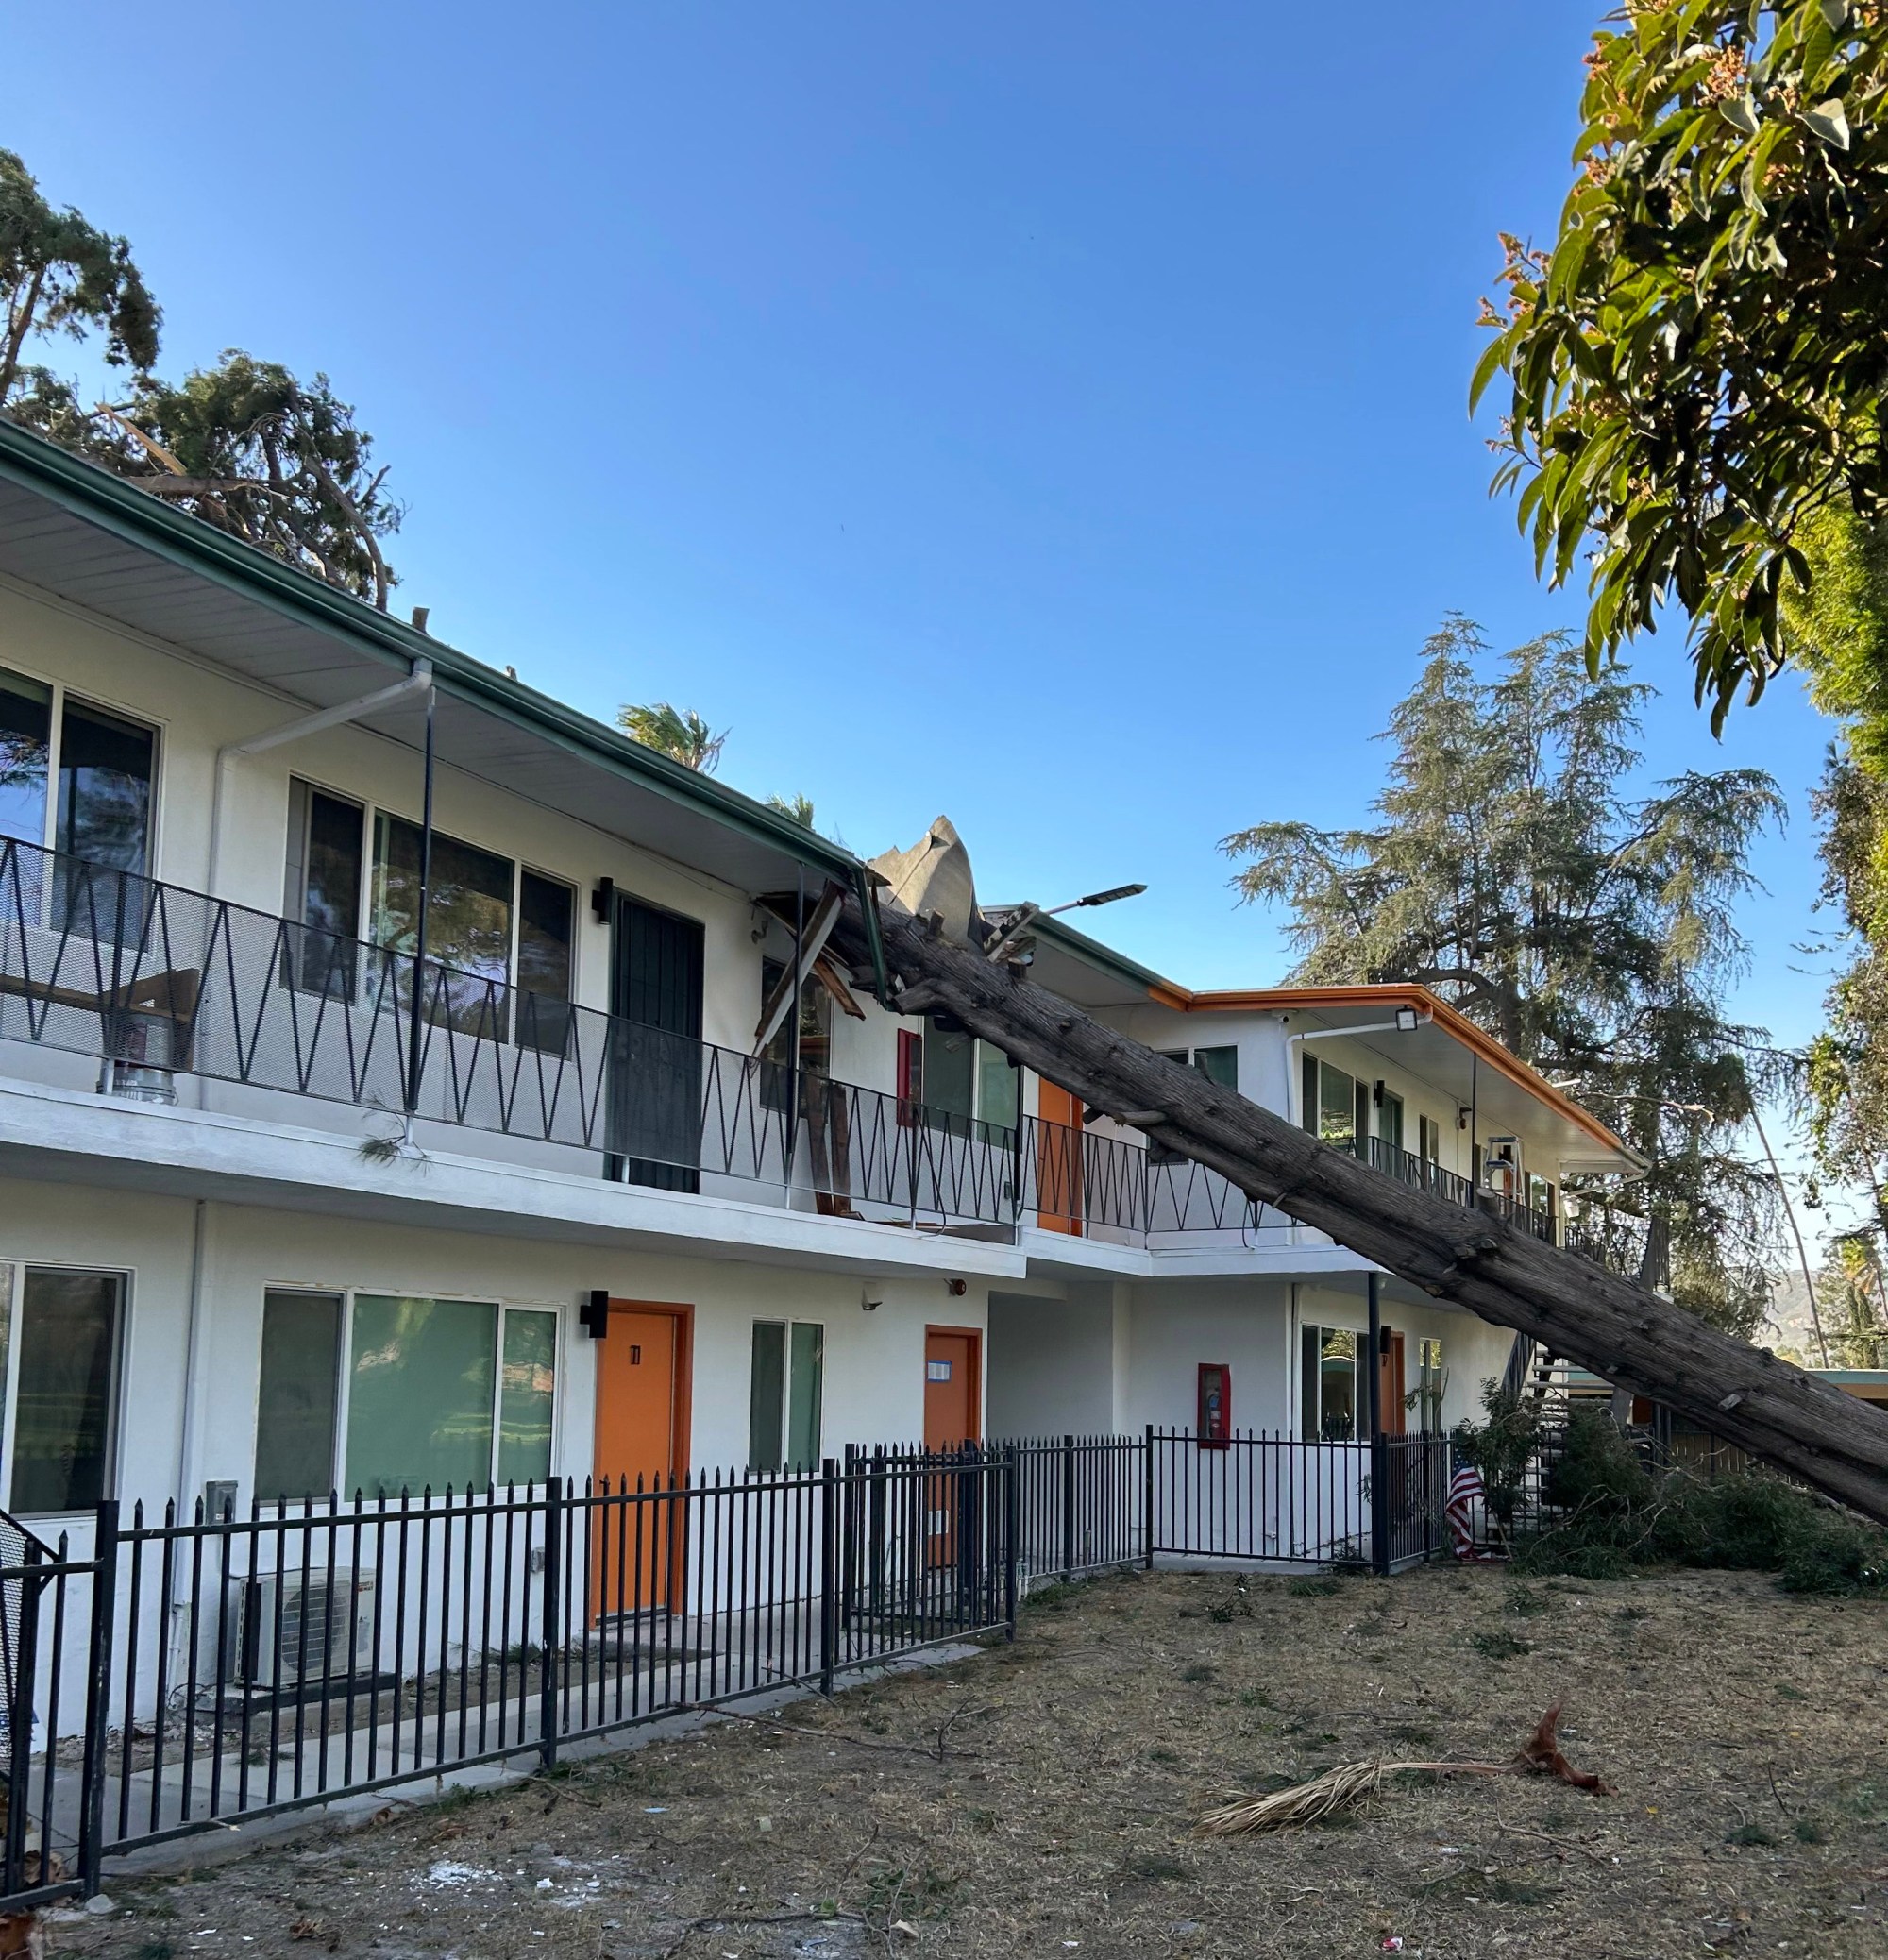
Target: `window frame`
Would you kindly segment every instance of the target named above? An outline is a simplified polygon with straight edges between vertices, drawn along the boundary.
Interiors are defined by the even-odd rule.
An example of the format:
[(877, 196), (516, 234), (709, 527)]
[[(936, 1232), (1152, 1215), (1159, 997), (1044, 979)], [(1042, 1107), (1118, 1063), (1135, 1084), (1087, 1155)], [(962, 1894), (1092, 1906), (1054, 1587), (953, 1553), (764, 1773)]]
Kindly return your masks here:
[[(295, 786), (359, 809), (362, 817), (361, 866), (356, 898), (357, 943), (376, 952), (389, 951), (374, 936), (374, 898), (379, 820), (383, 816), (419, 831), (422, 823), (396, 807), (335, 784), (331, 779), (292, 769), (286, 780), (282, 861), (283, 920), (304, 933), (318, 930), (288, 915), (288, 886), (296, 803)], [(520, 853), (434, 824), (434, 834), (507, 864), (511, 870), (504, 988), (511, 995), (530, 990), (537, 1000), (549, 1002), (554, 998), (521, 987), (518, 977), (523, 918), (523, 881), (527, 875), (569, 895), (571, 925), (566, 993), (557, 1004), (568, 1009), (577, 1009), (583, 922), (582, 880), (547, 868)], [(515, 1013), (501, 1015), (502, 1038), (508, 1045), (516, 1040)], [(304, 905), (307, 853), (305, 807), (302, 851)], [(448, 965), (429, 953), (430, 964)]]
[(1438, 1435), (1444, 1433), (1442, 1412), (1447, 1386), (1447, 1371), (1443, 1338), (1424, 1336), (1418, 1339), (1417, 1374), (1413, 1396), (1420, 1433)]
[(164, 809), (162, 779), (169, 736), (169, 720), (82, 687), (75, 688), (59, 676), (20, 663), (9, 651), (0, 660), (1, 668), (50, 690), (46, 786), (40, 837), (23, 840), (48, 851), (57, 851), (59, 799), (59, 786), (64, 742), (64, 719), (68, 699), (150, 731), (152, 738), (152, 769), (143, 870), (139, 873), (118, 873), (154, 878), (160, 854), (160, 829)]
[[(253, 1496), (265, 1503), (298, 1501), (284, 1493), (263, 1492), (260, 1475), (261, 1397), (269, 1302), (272, 1295), (299, 1295), (311, 1298), (338, 1300), (341, 1309), (336, 1320), (336, 1343), (330, 1377), (332, 1388), (332, 1426), (329, 1441), (328, 1491), (338, 1492), (345, 1437), (344, 1419), (347, 1383), (352, 1295), (345, 1289), (304, 1285), (263, 1287), (259, 1329), (255, 1439), (250, 1457), (250, 1484)], [(302, 1502), (319, 1500), (324, 1493), (305, 1493)]]
[[(497, 1475), (502, 1439), (505, 1339), (509, 1317), (514, 1313), (548, 1313), (553, 1320), (551, 1418), (548, 1476), (558, 1475), (559, 1450), (565, 1441), (568, 1341), (563, 1304), (471, 1293), (402, 1293), (396, 1288), (376, 1285), (338, 1286), (305, 1280), (265, 1281), (260, 1293), (263, 1303), (270, 1293), (297, 1293), (342, 1296), (343, 1309), (337, 1329), (335, 1428), (329, 1486), (343, 1504), (351, 1503), (355, 1493), (345, 1485), (352, 1411), (354, 1315), (359, 1295), (459, 1301), (496, 1309), (490, 1441), (486, 1478), (493, 1489), (502, 1489)], [(248, 1468), (251, 1495), (269, 1506), (277, 1505), (278, 1495), (261, 1492), (256, 1483), (256, 1435), (252, 1433)], [(260, 1417), (260, 1319), (259, 1311), (259, 1365), (251, 1409), (252, 1424)], [(287, 1514), (296, 1514), (303, 1499), (288, 1498)], [(534, 1482), (514, 1487), (525, 1493), (541, 1487)], [(313, 1501), (326, 1502), (324, 1494)]]
[[(20, 1318), (25, 1309), (25, 1278), (29, 1270), (111, 1276), (119, 1282), (113, 1332), (110, 1377), (106, 1398), (106, 1449), (101, 1489), (104, 1498), (115, 1497), (123, 1458), (122, 1438), (126, 1355), (138, 1268), (121, 1263), (39, 1259), (0, 1253), (0, 1270), (10, 1274), (12, 1284), (6, 1324), (0, 1334), (6, 1343), (4, 1381), (0, 1381), (0, 1491), (11, 1511), (18, 1429), (17, 1410), (21, 1357)], [(63, 1518), (91, 1516), (89, 1506), (71, 1511), (14, 1512), (24, 1518)]]
[[(1163, 1058), (1192, 1069), (1219, 1086), (1239, 1093), (1239, 1045), (1235, 1043), (1216, 1043), (1199, 1047), (1156, 1050)], [(1191, 1161), (1184, 1153), (1173, 1150), (1149, 1135), (1145, 1141), (1148, 1166), (1155, 1168)], [(1233, 1059), (1231, 1082), (1223, 1082), (1204, 1064), (1203, 1056), (1230, 1056)]]
[[(824, 1439), (825, 1417), (824, 1371), (827, 1322), (757, 1315), (750, 1324), (750, 1408), (746, 1467), (750, 1475), (775, 1476), (803, 1475), (819, 1468)], [(753, 1424), (756, 1350), (755, 1337), (762, 1327), (780, 1330), (782, 1338), (778, 1461), (770, 1464), (758, 1462)], [(804, 1329), (816, 1335), (815, 1418), (812, 1454), (803, 1462), (794, 1461), (792, 1430), (795, 1334)]]
[[(1362, 1349), (1367, 1345), (1367, 1335), (1357, 1329), (1302, 1320), (1299, 1325), (1299, 1433), (1301, 1440), (1318, 1443), (1354, 1443), (1360, 1440), (1363, 1410)], [(1325, 1353), (1326, 1342), (1335, 1335), (1351, 1342), (1349, 1360), (1351, 1381), (1349, 1435), (1335, 1438), (1324, 1433), (1324, 1385), (1326, 1361), (1346, 1359)], [(1307, 1365), (1306, 1340), (1315, 1341), (1317, 1365), (1314, 1373)], [(1315, 1379), (1317, 1400), (1315, 1409), (1306, 1408), (1306, 1392)]]

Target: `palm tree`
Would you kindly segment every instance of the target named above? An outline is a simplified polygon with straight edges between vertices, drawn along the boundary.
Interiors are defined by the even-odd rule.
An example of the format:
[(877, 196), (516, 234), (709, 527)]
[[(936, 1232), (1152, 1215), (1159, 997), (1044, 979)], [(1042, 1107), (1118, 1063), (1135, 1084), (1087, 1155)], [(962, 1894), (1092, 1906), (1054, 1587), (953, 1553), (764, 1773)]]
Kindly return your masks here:
[(685, 768), (706, 773), (714, 773), (729, 731), (715, 732), (694, 709), (678, 709), (666, 701), (645, 705), (626, 704), (618, 710), (618, 725), (637, 742), (664, 753)]
[(774, 793), (767, 799), (767, 807), (809, 830), (815, 829), (815, 806), (812, 799), (803, 794), (796, 794), (790, 798)]

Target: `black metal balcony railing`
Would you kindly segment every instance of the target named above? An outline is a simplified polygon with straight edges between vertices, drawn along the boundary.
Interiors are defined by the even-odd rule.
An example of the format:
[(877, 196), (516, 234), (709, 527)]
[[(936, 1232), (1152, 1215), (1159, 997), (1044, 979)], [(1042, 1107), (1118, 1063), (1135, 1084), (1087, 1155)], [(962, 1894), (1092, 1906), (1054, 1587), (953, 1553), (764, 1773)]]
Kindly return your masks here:
[[(796, 1191), (830, 1215), (1046, 1228), (1143, 1243), (1168, 1234), (1288, 1225), (1212, 1170), (1138, 1141), (1029, 1119), (1002, 1126), (678, 1035), (159, 882), (14, 841), (0, 840), (0, 1037), (96, 1058), (118, 1090), (167, 1100), (177, 1073), (390, 1113), (599, 1156), (609, 1175), (657, 1188), (695, 1192), (716, 1177)], [(1553, 1216), (1498, 1197), (1377, 1138), (1357, 1153), (1377, 1169), (1459, 1204), (1499, 1211), (1552, 1242)]]
[(1356, 1140), (1351, 1148), (1365, 1162), (1404, 1183), (1465, 1208), (1474, 1208), (1508, 1220), (1548, 1244), (1560, 1242), (1556, 1212), (1529, 1204), (1524, 1197), (1476, 1186), (1471, 1180), (1377, 1137)]

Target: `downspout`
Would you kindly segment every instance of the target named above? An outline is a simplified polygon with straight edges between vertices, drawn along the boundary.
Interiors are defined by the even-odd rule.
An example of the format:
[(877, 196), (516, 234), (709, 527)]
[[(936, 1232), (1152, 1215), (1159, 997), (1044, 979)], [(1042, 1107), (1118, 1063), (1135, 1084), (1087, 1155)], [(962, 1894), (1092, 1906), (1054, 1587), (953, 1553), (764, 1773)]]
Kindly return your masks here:
[(192, 1513), (191, 1491), (200, 1441), (202, 1389), (199, 1379), (204, 1333), (207, 1255), (207, 1200), (199, 1198), (194, 1203), (192, 1253), (187, 1310), (183, 1408), (177, 1466), (176, 1497), (178, 1520), (186, 1522)]
[(218, 880), (221, 868), (224, 809), (228, 800), (226, 786), (232, 766), (239, 760), (358, 719), (361, 716), (431, 688), (433, 681), (432, 662), (423, 658), (415, 660), (408, 675), (395, 683), (331, 708), (316, 711), (223, 747), (217, 752), (213, 772), (207, 887), (212, 898), (219, 896)]
[(878, 911), (869, 870), (862, 865), (856, 869), (855, 882), (874, 978), (874, 991), (881, 1005), (888, 1009), (893, 1006)]
[(422, 1019), (429, 937), (429, 920), (433, 843), (436, 693), (429, 664), (426, 678), (426, 701), (419, 885), (409, 1027), (405, 1124), (402, 1144), (412, 1143), (412, 1123), (418, 1109), (422, 1056)]

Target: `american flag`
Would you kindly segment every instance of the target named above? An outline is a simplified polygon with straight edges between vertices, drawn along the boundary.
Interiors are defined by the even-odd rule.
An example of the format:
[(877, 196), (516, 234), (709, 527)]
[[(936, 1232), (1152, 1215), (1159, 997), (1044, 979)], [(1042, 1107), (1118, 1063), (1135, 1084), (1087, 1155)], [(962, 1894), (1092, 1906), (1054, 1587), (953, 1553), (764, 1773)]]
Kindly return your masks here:
[(1462, 1464), (1456, 1469), (1452, 1478), (1445, 1506), (1445, 1513), (1450, 1527), (1455, 1556), (1462, 1561), (1478, 1561), (1492, 1559), (1495, 1554), (1478, 1548), (1475, 1540), (1474, 1512), (1486, 1495), (1478, 1470), (1473, 1464)]

